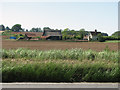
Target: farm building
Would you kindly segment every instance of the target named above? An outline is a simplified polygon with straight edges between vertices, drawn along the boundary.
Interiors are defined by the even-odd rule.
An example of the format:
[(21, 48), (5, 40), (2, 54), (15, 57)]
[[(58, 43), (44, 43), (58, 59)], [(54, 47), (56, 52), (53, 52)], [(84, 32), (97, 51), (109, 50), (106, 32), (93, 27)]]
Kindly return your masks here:
[(101, 34), (101, 32), (97, 32), (97, 30), (93, 31), (91, 31), (87, 34), (89, 35), (84, 36), (84, 38), (82, 39), (90, 41), (91, 40), (98, 40), (98, 34)]
[(25, 38), (23, 39), (30, 40), (37, 40), (39, 39), (35, 37), (41, 37), (43, 33), (39, 32), (11, 32), (11, 34), (17, 34), (15, 35), (21, 34), (25, 36)]
[[(39, 39), (42, 35), (44, 33), (38, 32), (26, 32), (25, 35), (25, 39), (28, 40), (39, 40)], [(39, 37), (39, 38), (38, 39), (38, 37)]]
[(25, 39), (28, 40), (29, 40), (36, 37), (36, 34), (32, 33), (25, 33)]
[[(17, 38), (17, 39), (21, 39), (32, 40), (38, 40), (42, 39), (47, 40), (62, 40), (62, 35), (61, 30), (56, 30), (48, 28), (50, 27), (45, 27), (43, 32), (12, 32), (11, 31), (10, 36), (14, 37), (12, 36), (16, 37), (17, 37)], [(19, 37), (20, 36), (25, 38), (18, 38)]]
[(45, 37), (46, 40), (62, 40), (62, 37), (61, 30), (56, 30), (51, 29), (47, 30), (44, 30), (43, 34), (41, 38)]

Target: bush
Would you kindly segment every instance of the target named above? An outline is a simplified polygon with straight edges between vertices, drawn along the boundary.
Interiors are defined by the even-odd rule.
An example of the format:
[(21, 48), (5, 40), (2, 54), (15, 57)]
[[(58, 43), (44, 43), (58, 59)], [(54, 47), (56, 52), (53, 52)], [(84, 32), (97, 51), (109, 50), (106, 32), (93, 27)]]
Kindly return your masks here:
[(105, 42), (105, 37), (104, 39), (102, 35), (98, 35), (98, 41), (101, 42)]
[(104, 36), (102, 37), (106, 40), (120, 40), (120, 37), (116, 37), (110, 36)]

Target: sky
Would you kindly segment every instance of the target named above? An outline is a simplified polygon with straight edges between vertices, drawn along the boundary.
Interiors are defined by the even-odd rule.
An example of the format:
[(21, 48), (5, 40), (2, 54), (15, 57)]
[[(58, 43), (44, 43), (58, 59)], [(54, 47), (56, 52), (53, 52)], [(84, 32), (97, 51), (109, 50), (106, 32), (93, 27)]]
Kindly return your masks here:
[(41, 27), (41, 28), (45, 27), (49, 27), (52, 29), (63, 29), (67, 28), (77, 30), (79, 30), (83, 28), (87, 31), (93, 31), (96, 29), (99, 31), (106, 33), (107, 33), (110, 35), (116, 31), (118, 30), (118, 2), (46, 2), (30, 2), (26, 1), (28, 2), (2, 2), (0, 5), (1, 8), (0, 13), (0, 24), (11, 27), (16, 24), (21, 24), (22, 26), (22, 28), (30, 30), (31, 28), (36, 27)]

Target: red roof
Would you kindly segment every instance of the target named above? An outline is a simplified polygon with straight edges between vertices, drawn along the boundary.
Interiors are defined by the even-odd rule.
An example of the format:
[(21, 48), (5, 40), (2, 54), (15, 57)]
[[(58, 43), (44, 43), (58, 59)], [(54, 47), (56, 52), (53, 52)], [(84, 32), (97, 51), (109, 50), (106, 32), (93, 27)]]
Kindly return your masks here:
[(24, 34), (28, 37), (37, 37), (36, 34), (30, 33), (26, 33)]
[(25, 34), (25, 32), (11, 32), (11, 34)]

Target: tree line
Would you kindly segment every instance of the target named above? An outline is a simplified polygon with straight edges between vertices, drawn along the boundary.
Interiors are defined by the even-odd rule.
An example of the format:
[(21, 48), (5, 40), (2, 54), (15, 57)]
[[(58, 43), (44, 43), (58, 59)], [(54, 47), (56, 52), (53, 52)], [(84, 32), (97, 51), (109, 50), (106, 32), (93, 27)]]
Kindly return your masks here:
[(33, 28), (29, 30), (27, 28), (26, 30), (20, 26), (22, 25), (20, 24), (14, 24), (16, 25), (12, 26), (12, 28), (7, 27), (9, 26), (5, 27), (4, 25), (0, 25), (0, 31), (4, 31), (7, 30), (15, 32), (42, 32), (41, 28)]
[[(65, 28), (67, 29), (62, 30), (62, 36), (63, 40), (75, 40), (75, 39), (79, 40), (83, 40), (84, 37), (89, 34), (89, 31), (85, 31), (85, 29), (81, 29), (77, 31), (72, 29), (71, 31), (69, 28)], [(5, 30), (9, 31), (18, 32), (43, 32), (44, 29), (51, 29), (48, 27), (44, 27), (43, 30), (40, 28), (34, 28), (34, 27), (31, 29), (30, 30), (26, 29), (26, 30), (21, 27), (21, 24), (16, 24), (12, 26), (12, 28), (7, 27), (9, 26), (5, 27), (4, 25), (0, 25), (0, 31), (5, 31)], [(99, 41), (112, 40), (120, 40), (120, 31), (117, 31), (115, 32), (110, 36), (109, 37), (107, 33), (102, 33), (98, 35), (98, 39)], [(56, 30), (58, 30), (57, 28)]]

